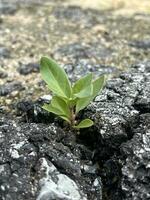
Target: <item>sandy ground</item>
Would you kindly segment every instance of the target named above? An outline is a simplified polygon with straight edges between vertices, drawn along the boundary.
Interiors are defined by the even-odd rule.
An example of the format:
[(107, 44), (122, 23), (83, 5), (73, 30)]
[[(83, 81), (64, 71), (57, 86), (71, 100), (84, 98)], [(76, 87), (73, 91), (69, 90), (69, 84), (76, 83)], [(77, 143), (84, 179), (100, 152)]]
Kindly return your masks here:
[(0, 70), (7, 72), (8, 76), (5, 78), (0, 80), (1, 85), (11, 81), (20, 81), (25, 88), (25, 90), (21, 92), (15, 92), (5, 97), (1, 97), (0, 103), (3, 105), (11, 105), (13, 100), (15, 103), (23, 98), (33, 100), (46, 93), (45, 88), (39, 85), (41, 78), (39, 73), (32, 73), (26, 76), (18, 74), (17, 68), (20, 66), (20, 63), (27, 64), (31, 62), (38, 63), (40, 59), (40, 57), (44, 55), (51, 56), (63, 65), (70, 63), (73, 64), (78, 63), (80, 59), (74, 59), (74, 54), (76, 54), (76, 50), (70, 50), (67, 45), (72, 45), (71, 48), (74, 49), (74, 44), (82, 45), (82, 48), (88, 48), (92, 53), (85, 62), (92, 64), (97, 64), (109, 66), (114, 66), (123, 70), (125, 70), (133, 64), (150, 59), (150, 47), (146, 47), (138, 48), (136, 45), (134, 46), (129, 45), (129, 43), (150, 41), (150, 4), (149, 0), (108, 0), (104, 1), (92, 0), (92, 4), (90, 0), (80, 0), (56, 1), (45, 1), (41, 4), (37, 5), (38, 4), (21, 3), (16, 12), (12, 15), (0, 14), (0, 46), (7, 48), (10, 52), (10, 58), (0, 58)]

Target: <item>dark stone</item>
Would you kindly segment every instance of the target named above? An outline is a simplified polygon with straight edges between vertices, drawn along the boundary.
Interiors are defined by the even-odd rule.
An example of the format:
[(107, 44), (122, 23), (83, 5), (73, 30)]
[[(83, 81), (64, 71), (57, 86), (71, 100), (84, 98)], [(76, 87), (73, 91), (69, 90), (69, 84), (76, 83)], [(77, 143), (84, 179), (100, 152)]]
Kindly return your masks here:
[(144, 40), (142, 41), (138, 41), (130, 42), (129, 45), (133, 47), (135, 47), (141, 49), (146, 49), (144, 50), (150, 49), (150, 40)]
[(77, 62), (78, 63), (82, 60), (89, 60), (90, 63), (91, 58), (100, 59), (100, 58), (105, 59), (103, 58), (110, 57), (112, 55), (113, 49), (111, 49), (104, 47), (105, 46), (99, 43), (94, 43), (83, 45), (79, 43), (73, 43), (65, 46), (59, 47), (54, 53), (56, 57), (61, 57), (65, 56), (66, 57), (75, 63)]
[(6, 48), (4, 47), (0, 47), (0, 58), (10, 58), (10, 51)]
[[(150, 127), (149, 123), (150, 119), (149, 102), (150, 62), (146, 62), (133, 66), (129, 72), (122, 73), (116, 78), (109, 80), (104, 89), (87, 108), (78, 117), (79, 119), (86, 117), (93, 119), (95, 123), (93, 127), (81, 130), (79, 135), (67, 128), (62, 129), (59, 121), (44, 119), (44, 111), (47, 116), (52, 115), (41, 108), (43, 103), (49, 101), (50, 97), (43, 98), (36, 102), (21, 101), (17, 106), (20, 111), (28, 115), (29, 121), (18, 123), (17, 119), (13, 120), (9, 120), (1, 116), (0, 123), (0, 173), (2, 174), (0, 182), (0, 199), (38, 199), (43, 200), (49, 197), (51, 199), (73, 199), (72, 195), (77, 194), (77, 200), (105, 199), (120, 200), (142, 200), (140, 199), (148, 200), (150, 197), (150, 168), (149, 164), (150, 158)], [(65, 185), (69, 185), (72, 188), (67, 192)], [(70, 71), (75, 69), (70, 67)], [(63, 186), (63, 191), (59, 188)]]
[[(96, 180), (95, 183), (96, 175), (92, 173), (92, 177), (87, 177), (82, 174), (81, 169), (84, 162), (81, 162), (79, 156), (81, 152), (77, 153), (76, 145), (72, 146), (76, 155), (73, 154), (71, 150), (67, 145), (67, 143), (62, 143), (62, 138), (67, 137), (73, 133), (66, 133), (52, 124), (47, 125), (43, 124), (27, 123), (21, 123), (19, 124), (15, 121), (2, 118), (0, 122), (0, 160), (0, 171), (1, 175), (0, 188), (0, 199), (14, 199), (18, 200), (23, 199), (43, 199), (47, 196), (51, 197), (51, 199), (73, 199), (74, 194), (77, 200), (87, 199), (86, 196), (97, 198), (102, 192), (102, 183), (99, 181), (100, 188), (97, 188)], [(65, 186), (69, 184), (69, 189)]]
[(150, 85), (149, 87), (150, 82), (150, 78), (148, 76), (146, 82), (144, 89), (143, 87), (143, 89), (140, 93), (135, 103), (135, 108), (141, 112), (139, 113), (146, 113), (146, 112), (150, 113)]
[(126, 196), (126, 199), (131, 200), (135, 199), (139, 200), (142, 199), (146, 200), (150, 199), (150, 123), (149, 125), (150, 117), (150, 113), (147, 113), (140, 116), (140, 122), (138, 127), (134, 134), (133, 139), (122, 145), (121, 149), (124, 155), (127, 157), (126, 162), (122, 169), (122, 188), (125, 192)]
[(104, 19), (103, 18), (102, 12), (99, 11), (94, 9), (82, 9), (81, 7), (77, 6), (60, 6), (62, 7), (58, 7), (54, 8), (53, 12), (54, 16), (58, 19), (62, 19), (71, 21), (75, 23), (82, 21), (85, 26), (90, 27), (96, 24), (102, 23)]
[[(17, 114), (23, 116), (23, 121), (29, 122), (44, 123), (49, 123), (54, 121), (54, 116), (55, 118), (54, 114), (48, 112), (43, 109), (42, 106), (44, 103), (44, 101), (40, 102), (41, 103), (37, 102), (36, 103), (29, 101), (23, 101), (25, 100), (18, 102), (16, 106), (17, 110)], [(46, 101), (45, 103), (47, 103)]]
[(14, 14), (16, 12), (18, 8), (16, 4), (14, 3), (9, 3), (1, 1), (0, 4), (0, 14)]
[(17, 70), (20, 74), (25, 75), (27, 75), (34, 72), (39, 72), (39, 64), (35, 63), (30, 63), (28, 64), (20, 64), (20, 66)]
[(2, 71), (0, 71), (0, 78), (2, 79), (7, 77), (8, 75), (6, 72)]
[[(97, 135), (101, 134), (101, 139), (97, 145), (94, 157), (94, 161), (99, 162), (103, 169), (100, 173), (104, 184), (104, 190), (106, 193), (108, 199), (149, 199), (150, 190), (149, 189), (149, 174), (148, 162), (150, 153), (148, 153), (150, 148), (149, 136), (148, 132), (149, 128), (149, 119), (147, 118), (149, 114), (149, 74), (150, 62), (147, 62), (134, 66), (130, 72), (122, 73), (119, 78), (113, 79), (107, 82), (105, 89), (102, 91), (101, 95), (97, 96), (94, 102), (88, 106), (87, 111), (85, 116), (93, 119), (97, 128)], [(145, 125), (140, 124), (140, 112), (136, 110), (138, 104), (139, 111), (145, 105), (143, 108), (142, 113), (148, 113), (142, 121)], [(117, 160), (122, 160), (122, 170), (120, 165), (117, 164)], [(122, 145), (123, 142), (124, 144), (121, 151), (119, 150)], [(117, 167), (112, 170), (113, 165)], [(125, 159), (127, 163), (123, 165)], [(115, 173), (115, 169), (119, 168)], [(121, 172), (123, 177), (121, 180)], [(115, 183), (111, 181), (116, 180)], [(145, 129), (145, 134), (143, 130), (143, 129)]]
[(20, 91), (24, 89), (21, 83), (17, 81), (13, 81), (15, 82), (8, 83), (1, 85), (0, 86), (0, 96), (5, 96), (10, 94), (14, 91)]

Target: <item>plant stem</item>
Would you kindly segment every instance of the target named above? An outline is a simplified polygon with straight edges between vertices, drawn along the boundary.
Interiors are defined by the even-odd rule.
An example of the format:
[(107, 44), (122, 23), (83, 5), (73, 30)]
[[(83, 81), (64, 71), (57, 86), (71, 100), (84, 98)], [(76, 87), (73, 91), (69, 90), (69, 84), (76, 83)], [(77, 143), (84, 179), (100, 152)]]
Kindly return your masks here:
[(74, 107), (71, 107), (70, 110), (71, 116), (70, 120), (71, 122), (71, 126), (74, 126), (75, 124), (75, 119), (76, 115), (75, 117)]

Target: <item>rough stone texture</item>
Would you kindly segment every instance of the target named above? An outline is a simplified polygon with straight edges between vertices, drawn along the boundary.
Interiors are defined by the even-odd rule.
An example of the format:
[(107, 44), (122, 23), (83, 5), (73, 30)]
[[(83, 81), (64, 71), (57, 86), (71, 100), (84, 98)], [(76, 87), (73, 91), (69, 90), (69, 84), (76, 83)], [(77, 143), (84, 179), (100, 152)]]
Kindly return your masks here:
[[(61, 6), (63, 7), (58, 7), (54, 8), (53, 12), (55, 17), (59, 19), (71, 20), (73, 23), (77, 23), (77, 22), (82, 20), (84, 25), (84, 26), (88, 27), (92, 27), (91, 26), (99, 23), (103, 21), (103, 17), (102, 12), (96, 10), (88, 9), (83, 9), (78, 6)], [(96, 20), (93, 20), (94, 19)]]
[[(116, 167), (119, 166), (117, 161), (115, 162), (116, 157), (119, 153), (118, 149), (123, 142), (124, 144), (122, 148), (124, 150), (120, 152), (120, 156), (126, 156), (126, 161), (123, 165), (122, 172), (122, 182), (118, 181), (125, 195), (124, 199), (134, 199), (132, 200), (149, 199), (150, 197), (150, 187), (149, 183), (150, 177), (150, 170), (149, 172), (150, 164), (150, 146), (149, 119), (149, 107), (150, 97), (149, 93), (150, 67), (150, 61), (142, 64), (137, 65), (132, 68), (131, 72), (126, 72), (121, 74), (119, 78), (111, 80), (107, 83), (105, 90), (103, 90), (102, 95), (96, 97), (95, 101), (89, 107), (89, 112), (92, 117), (96, 122), (96, 126), (98, 131), (100, 135), (100, 141), (102, 142), (97, 144), (97, 151), (95, 154), (95, 160), (99, 160), (99, 164), (103, 164), (106, 175), (104, 177), (106, 182), (104, 186), (113, 185), (115, 184), (109, 178), (116, 177), (117, 182), (117, 173), (113, 175), (115, 166), (113, 170), (113, 163), (116, 163)], [(113, 192), (108, 191), (107, 190), (107, 194), (110, 192), (110, 198), (115, 199), (119, 199), (113, 195), (116, 195), (113, 189)], [(108, 158), (111, 162), (111, 166), (109, 165)], [(140, 113), (148, 113), (144, 115), (144, 116)], [(142, 117), (142, 122), (139, 121)], [(119, 169), (121, 167), (118, 167), (118, 173)], [(88, 113), (85, 115), (89, 115)], [(92, 115), (91, 110), (93, 113)]]
[(0, 47), (0, 58), (10, 58), (10, 51), (5, 47)]
[(9, 3), (5, 1), (6, 2), (1, 1), (0, 4), (0, 14), (14, 14), (17, 10), (17, 5), (13, 3), (9, 2), (11, 3)]
[(150, 199), (150, 123), (149, 125), (150, 117), (150, 113), (148, 113), (142, 115), (141, 114), (139, 127), (135, 131), (133, 138), (127, 143), (122, 145), (122, 150), (126, 157), (127, 157), (126, 162), (122, 169), (123, 178), (122, 179), (122, 189), (125, 191), (126, 195), (126, 199), (131, 200)]
[(97, 77), (103, 74), (111, 75), (115, 75), (119, 74), (120, 70), (118, 68), (110, 66), (100, 65), (95, 65), (91, 64), (86, 60), (82, 59), (81, 61), (81, 58), (77, 65), (72, 64), (68, 64), (63, 66), (68, 76), (71, 81), (71, 82), (75, 81), (81, 77), (86, 75), (87, 73), (91, 73), (91, 72), (93, 73), (95, 77)]
[[(68, 133), (67, 134), (53, 124), (50, 125), (29, 123), (22, 123), (18, 124), (14, 121), (2, 118), (0, 122), (0, 171), (1, 175), (0, 188), (0, 199), (6, 200), (13, 199), (17, 200), (24, 199), (29, 199), (31, 200), (36, 198), (39, 200), (54, 199), (77, 200), (87, 199), (87, 195), (91, 198), (100, 199), (102, 191), (100, 186), (101, 182), (96, 175), (96, 167), (93, 166), (92, 172), (89, 170), (82, 170), (85, 168), (90, 168), (90, 165), (86, 161), (85, 165), (81, 157), (85, 147), (81, 145), (75, 145), (75, 136)], [(86, 175), (88, 174), (92, 174), (92, 177)]]
[(43, 171), (47, 171), (45, 173), (45, 177), (42, 176), (41, 180), (40, 178), (40, 183), (41, 189), (37, 198), (37, 200), (51, 199), (55, 199), (74, 200), (85, 200), (87, 199), (86, 195), (81, 192), (75, 182), (69, 178), (65, 175), (60, 173), (59, 172), (56, 168), (50, 161), (48, 163), (47, 161), (44, 157), (40, 159), (41, 163), (41, 169), (39, 170), (41, 174)]
[(112, 50), (114, 49), (106, 48), (105, 48), (103, 44), (97, 43), (91, 43), (84, 45), (86, 44), (78, 43), (74, 43), (70, 44), (64, 45), (63, 46), (57, 49), (56, 48), (55, 55), (56, 59), (58, 57), (65, 57), (69, 59), (71, 58), (74, 62), (74, 63), (78, 63), (82, 61), (80, 60), (88, 60), (90, 63), (90, 59), (91, 57), (94, 58), (109, 58), (114, 51)]
[(33, 72), (39, 72), (39, 64), (37, 63), (30, 63), (28, 64), (20, 64), (20, 67), (17, 69), (19, 73), (23, 75), (27, 75)]
[(150, 49), (150, 40), (145, 40), (141, 41), (135, 41), (130, 43), (130, 46), (137, 47), (135, 48), (140, 48), (146, 50)]
[(7, 83), (3, 85), (0, 85), (0, 96), (5, 96), (10, 94), (14, 91), (18, 91), (23, 90), (23, 86), (22, 86), (21, 82), (15, 81), (13, 82)]
[[(133, 66), (130, 72), (121, 73), (118, 78), (114, 78), (107, 82), (106, 86), (100, 95), (96, 97), (95, 101), (90, 104), (85, 111), (81, 112), (79, 118), (90, 117), (95, 121), (95, 126), (88, 129), (81, 130), (80, 135), (76, 135), (70, 130), (65, 127), (61, 120), (56, 120), (53, 115), (42, 110), (41, 107), (42, 103), (50, 100), (51, 96), (43, 97), (36, 102), (21, 101), (17, 106), (19, 110), (27, 115), (20, 118), (25, 122), (18, 122), (15, 120), (8, 120), (3, 117), (0, 122), (0, 156), (1, 187), (0, 198), (8, 200), (11, 199), (35, 199), (35, 196), (38, 200), (53, 199), (68, 199), (109, 200), (148, 200), (150, 197), (150, 139), (150, 128), (149, 123), (150, 117), (149, 106), (150, 98), (149, 94), (150, 70), (150, 62), (146, 62), (138, 65)], [(71, 187), (65, 187), (66, 181)], [(60, 178), (64, 184), (60, 185)]]
[(8, 75), (6, 72), (2, 71), (0, 71), (0, 78), (2, 79), (7, 77)]

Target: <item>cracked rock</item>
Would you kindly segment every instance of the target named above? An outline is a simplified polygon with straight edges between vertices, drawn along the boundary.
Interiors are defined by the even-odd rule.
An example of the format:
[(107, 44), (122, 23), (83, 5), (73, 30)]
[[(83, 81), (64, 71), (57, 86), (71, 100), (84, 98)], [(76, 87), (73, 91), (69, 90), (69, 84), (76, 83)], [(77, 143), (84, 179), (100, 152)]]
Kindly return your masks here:
[(144, 114), (143, 116), (142, 114), (140, 121), (140, 125), (135, 132), (132, 140), (122, 145), (122, 150), (123, 152), (126, 156), (126, 162), (122, 169), (122, 176), (123, 174), (122, 181), (122, 188), (126, 195), (126, 199), (131, 200), (138, 200), (142, 199), (146, 200), (150, 199), (150, 147), (150, 127), (149, 122), (150, 118), (150, 114)]
[(39, 161), (41, 162), (40, 168), (39, 171), (41, 176), (42, 172), (44, 175), (42, 175), (39, 182), (40, 186), (40, 191), (38, 195), (37, 200), (50, 200), (54, 199), (75, 200), (87, 200), (87, 196), (80, 190), (78, 186), (73, 180), (69, 178), (65, 175), (60, 173), (52, 163), (47, 161), (45, 158), (41, 158)]

